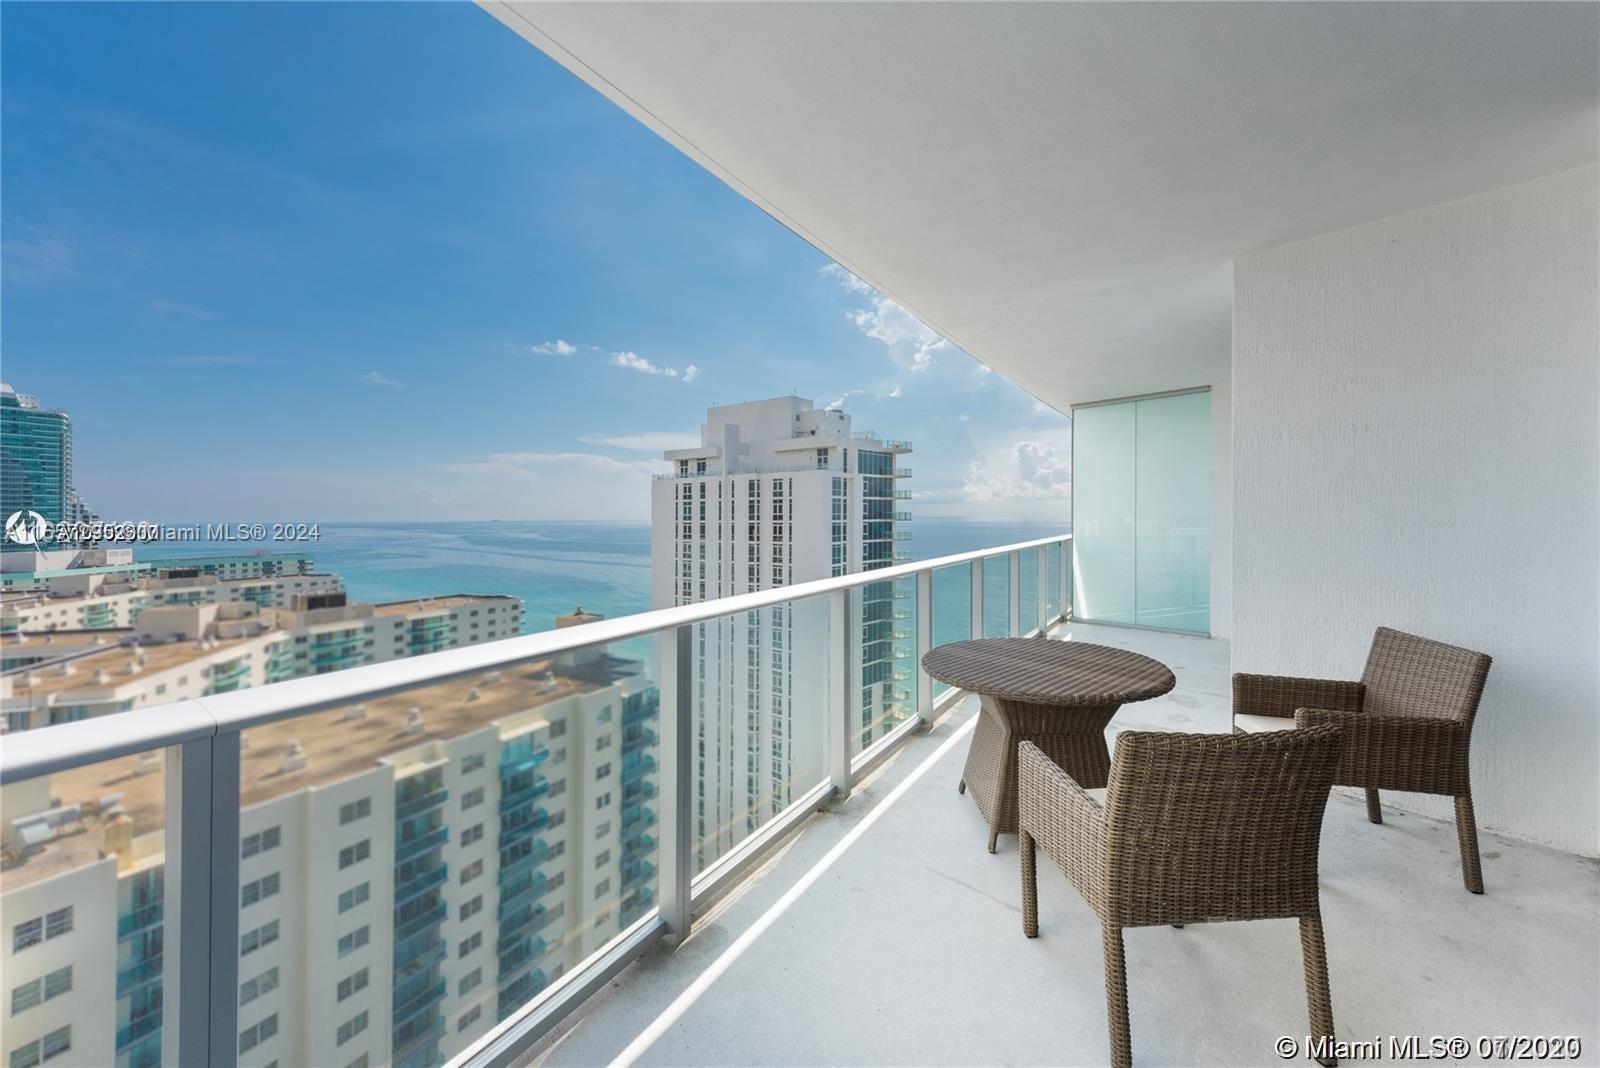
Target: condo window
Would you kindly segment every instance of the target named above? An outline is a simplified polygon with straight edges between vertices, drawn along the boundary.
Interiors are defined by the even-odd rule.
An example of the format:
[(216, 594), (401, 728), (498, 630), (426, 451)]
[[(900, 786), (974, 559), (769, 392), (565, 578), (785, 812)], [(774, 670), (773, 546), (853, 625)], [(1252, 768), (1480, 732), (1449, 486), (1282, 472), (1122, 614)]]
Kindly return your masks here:
[(340, 937), (337, 948), (339, 957), (343, 957), (348, 955), (369, 942), (370, 934), (368, 925), (364, 925), (347, 934)]
[(10, 1056), (10, 1068), (33, 1068), (40, 1063), (40, 1044), (37, 1039), (13, 1051)]
[(62, 909), (53, 911), (47, 914), (45, 926), (45, 938), (50, 939), (68, 933), (73, 929), (73, 919), (74, 911), (72, 905)]
[(350, 1020), (340, 1025), (337, 1030), (337, 1044), (341, 1045), (366, 1030), (368, 1023), (368, 1013), (364, 1010)]
[(39, 917), (16, 925), (14, 928), (13, 945), (14, 952), (18, 952), (38, 944), (43, 941), (43, 920)]
[(461, 772), (464, 774), (474, 772), (479, 770), (484, 766), (485, 760), (484, 754), (480, 753), (474, 753), (463, 757), (461, 761)]
[(476, 1022), (481, 1016), (482, 1006), (475, 1006), (460, 1017), (457, 1022), (456, 1029), (459, 1032), (465, 1030)]
[(245, 836), (241, 841), (241, 857), (247, 858), (272, 849), (280, 845), (281, 841), (281, 830), (277, 825), (259, 832)]
[(71, 1027), (68, 1025), (46, 1034), (42, 1041), (42, 1058), (46, 1061), (59, 1054), (65, 1052), (71, 1048)]
[(240, 984), (239, 1003), (241, 1007), (258, 998), (278, 988), (279, 974), (279, 967), (275, 966), (257, 976)]
[(19, 985), (13, 989), (11, 1001), (11, 1012), (14, 1016), (41, 1003), (42, 999), (42, 980), (36, 979)]
[(344, 913), (369, 900), (370, 896), (370, 882), (363, 882), (352, 888), (341, 893), (338, 900), (338, 908), (340, 913)]
[(458, 996), (464, 995), (479, 985), (482, 980), (482, 967), (477, 967), (460, 979), (458, 986)]
[(48, 974), (44, 981), (44, 999), (49, 1000), (71, 990), (73, 981), (73, 966), (69, 965)]
[(341, 806), (340, 811), (340, 824), (345, 825), (371, 815), (371, 799), (365, 797)]
[(368, 858), (371, 852), (370, 839), (363, 839), (340, 850), (339, 857), (339, 865), (341, 869), (347, 868)]
[(352, 975), (340, 981), (337, 987), (337, 1001), (344, 1001), (369, 985), (369, 968), (363, 967)]

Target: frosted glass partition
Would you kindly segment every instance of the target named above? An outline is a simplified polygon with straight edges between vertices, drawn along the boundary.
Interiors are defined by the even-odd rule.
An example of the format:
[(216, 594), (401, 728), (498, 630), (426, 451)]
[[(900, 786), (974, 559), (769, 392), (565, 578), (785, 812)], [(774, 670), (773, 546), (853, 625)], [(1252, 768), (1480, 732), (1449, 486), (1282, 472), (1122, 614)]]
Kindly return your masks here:
[(1073, 409), (1073, 543), (1074, 619), (1134, 624), (1134, 517), (1135, 423), (1134, 402)]
[(1074, 498), (1073, 581), (1075, 618), (1206, 633), (1209, 629), (1210, 392), (1200, 391), (1076, 408), (1073, 413)]

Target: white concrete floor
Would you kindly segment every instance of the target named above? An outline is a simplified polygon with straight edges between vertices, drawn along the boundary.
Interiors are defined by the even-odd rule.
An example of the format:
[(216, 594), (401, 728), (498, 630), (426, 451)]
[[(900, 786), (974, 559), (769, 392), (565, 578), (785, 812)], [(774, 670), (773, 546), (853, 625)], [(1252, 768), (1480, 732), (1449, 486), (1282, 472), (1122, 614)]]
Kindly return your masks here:
[[(612, 1063), (626, 1051), (641, 1063), (671, 1065), (859, 1065), (1102, 1064), (1108, 1057), (1100, 939), (1096, 917), (1040, 853), (1040, 938), (1022, 937), (1016, 836), (1002, 836), (998, 855), (985, 853), (985, 828), (973, 802), (956, 791), (976, 703), (970, 699), (928, 734), (914, 739), (847, 801), (816, 815), (781, 851), (703, 919), (684, 946), (648, 953), (527, 1056), (527, 1064), (590, 1065)], [(1371, 826), (1355, 797), (1337, 792), (1327, 811), (1321, 858), (1323, 904), (1337, 1035), (1351, 1042), (1381, 1036), (1578, 1035), (1583, 1041), (1581, 1063), (1600, 1063), (1600, 871), (1595, 862), (1487, 834), (1481, 838), (1486, 895), (1471, 896), (1462, 887), (1452, 826), (1387, 808), (1385, 825)], [(1296, 924), (1282, 921), (1129, 930), (1126, 937), (1134, 1059), (1138, 1064), (1282, 1064), (1274, 1049), (1280, 1035), (1305, 1037), (1306, 1007)], [(1112, 727), (1212, 731), (1229, 729), (1227, 644), (1203, 639), (1075, 624), (1061, 635), (1137, 649), (1170, 665), (1178, 687), (1163, 699), (1125, 707)], [(784, 908), (780, 899), (820, 863), (828, 866)]]

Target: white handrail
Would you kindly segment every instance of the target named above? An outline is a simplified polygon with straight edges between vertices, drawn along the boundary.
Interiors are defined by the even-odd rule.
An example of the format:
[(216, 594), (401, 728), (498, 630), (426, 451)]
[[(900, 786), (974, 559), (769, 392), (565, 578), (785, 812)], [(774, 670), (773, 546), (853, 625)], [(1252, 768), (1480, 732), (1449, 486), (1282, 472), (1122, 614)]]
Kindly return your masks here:
[(548, 657), (645, 636), (673, 628), (975, 561), (1069, 541), (1069, 533), (920, 561), (593, 622), (581, 626), (536, 633), (221, 694), (9, 734), (0, 741), (0, 783), (10, 783), (220, 733), (234, 733), (268, 723), (404, 691), (423, 684), (465, 676), (517, 662)]

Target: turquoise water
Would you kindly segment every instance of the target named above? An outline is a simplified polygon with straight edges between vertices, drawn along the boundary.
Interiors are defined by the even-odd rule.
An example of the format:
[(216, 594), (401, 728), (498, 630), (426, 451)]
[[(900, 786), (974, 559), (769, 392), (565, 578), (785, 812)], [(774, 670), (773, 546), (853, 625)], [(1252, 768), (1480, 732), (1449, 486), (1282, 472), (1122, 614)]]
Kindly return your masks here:
[[(645, 524), (582, 522), (486, 522), (482, 523), (424, 523), (320, 524), (320, 540), (302, 545), (271, 545), (272, 551), (303, 551), (313, 559), (317, 570), (340, 574), (353, 601), (389, 601), (457, 593), (512, 595), (523, 599), (525, 632), (551, 629), (555, 617), (579, 607), (611, 617), (649, 610), (649, 527)], [(916, 519), (905, 525), (914, 538), (900, 547), (910, 549), (916, 560), (1063, 533), (1066, 523), (932, 519)], [(969, 577), (965, 566), (936, 573), (936, 642), (967, 636), (969, 628)], [(1004, 633), (1007, 619), (1005, 561), (993, 559), (986, 570), (986, 633)], [(198, 544), (162, 548), (174, 555), (240, 551), (262, 546)], [(1030, 613), (1033, 597), (1031, 561), (1024, 561), (1024, 617)]]

